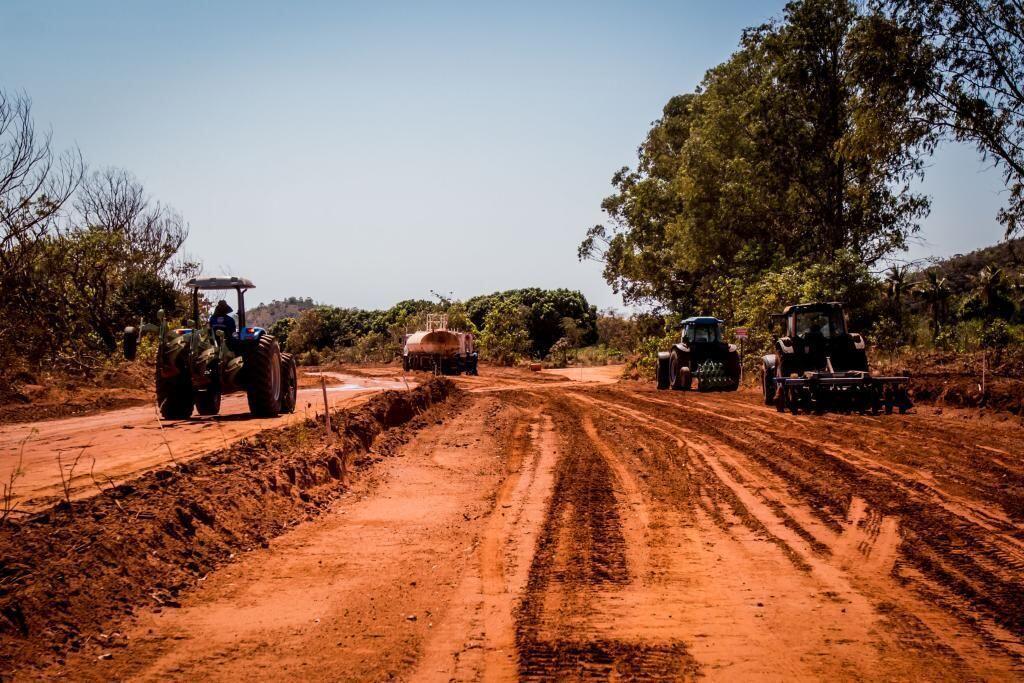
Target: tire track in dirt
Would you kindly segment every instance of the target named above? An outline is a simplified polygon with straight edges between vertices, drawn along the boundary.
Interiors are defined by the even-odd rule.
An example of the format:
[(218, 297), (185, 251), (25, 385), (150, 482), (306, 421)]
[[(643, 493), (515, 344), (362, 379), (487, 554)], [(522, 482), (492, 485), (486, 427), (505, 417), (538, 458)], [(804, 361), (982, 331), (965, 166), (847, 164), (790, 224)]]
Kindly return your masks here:
[(480, 538), (477, 565), (462, 580), (449, 615), (426, 644), (423, 656), (411, 680), (515, 680), (517, 674), (514, 611), (526, 584), (536, 541), (549, 503), (554, 469), (558, 454), (552, 419), (539, 401), (531, 405), (513, 399), (508, 409), (516, 413), (504, 456), (506, 477), (496, 493), (493, 506)]
[[(1001, 512), (933, 485), (929, 475), (914, 472), (902, 466), (881, 462), (880, 457), (856, 448), (842, 448), (832, 441), (795, 438), (777, 426), (761, 426), (761, 434), (724, 429), (714, 425), (720, 437), (762, 461), (767, 467), (779, 470), (786, 469), (788, 464), (765, 454), (782, 455), (792, 461), (800, 461), (793, 478), (797, 479), (816, 466), (825, 465), (841, 473), (851, 474), (862, 480), (857, 483), (884, 490), (885, 503), (894, 508), (909, 503), (925, 511), (933, 511), (936, 506), (944, 509), (947, 525), (978, 537), (972, 540), (983, 547), (984, 553), (977, 561), (988, 564), (999, 574), (1001, 567), (1009, 568), (1011, 574), (1003, 578), (1013, 581), (1013, 574), (1024, 570), (1024, 543), (1014, 535), (1019, 534), (1020, 526)], [(842, 500), (835, 513), (840, 514), (849, 504)], [(677, 404), (676, 409), (688, 414), (688, 407)]]
[[(1004, 511), (995, 509), (990, 505), (979, 505), (975, 500), (951, 491), (948, 482), (940, 482), (938, 478), (910, 465), (893, 460), (887, 463), (882, 461), (885, 455), (868, 444), (865, 438), (865, 432), (870, 434), (874, 443), (885, 443), (893, 441), (893, 432), (882, 427), (875, 428), (859, 424), (856, 430), (842, 430), (841, 434), (846, 446), (839, 445), (836, 441), (837, 434), (833, 432), (834, 425), (828, 425), (830, 440), (810, 440), (788, 430), (794, 417), (786, 414), (780, 417), (774, 420), (748, 416), (746, 422), (756, 422), (761, 431), (778, 439), (780, 444), (799, 444), (805, 447), (821, 449), (834, 457), (852, 459), (854, 465), (875, 471), (885, 477), (892, 478), (908, 489), (932, 495), (949, 507), (949, 511), (992, 531), (1006, 532), (1014, 529), (1013, 521)], [(950, 444), (948, 438), (943, 441), (915, 432), (913, 436), (915, 448), (920, 448), (923, 441), (939, 444), (948, 452)], [(687, 404), (685, 410), (718, 417), (734, 422), (744, 420)], [(642, 401), (681, 410), (680, 402), (637, 397)], [(976, 494), (989, 493), (986, 488), (972, 485), (970, 491)], [(867, 416), (857, 416), (858, 420), (880, 421), (888, 418), (874, 418)], [(805, 416), (797, 416), (798, 420), (812, 420)], [(1006, 472), (997, 472), (994, 476), (1003, 477)], [(962, 478), (958, 484), (962, 488), (966, 483)], [(1017, 542), (1018, 547), (1024, 549), (1024, 542)], [(736, 406), (729, 406), (730, 411)]]
[[(680, 435), (676, 426), (646, 414), (590, 401), (590, 406), (604, 413), (597, 422), (620, 454), (642, 453), (636, 465), (654, 503), (651, 516), (671, 518), (670, 511), (700, 492), (700, 497), (716, 497), (723, 519), (714, 520), (703, 503), (695, 506), (688, 522), (676, 519), (661, 541), (674, 547), (674, 557), (660, 585), (630, 585), (637, 592), (627, 597), (598, 593), (594, 596), (595, 611), (614, 624), (618, 633), (685, 645), (705, 674), (733, 678), (757, 676), (901, 678), (916, 676), (937, 655), (950, 672), (966, 675), (972, 669), (921, 626), (916, 634), (904, 624), (918, 625), (910, 616), (889, 628), (881, 629), (881, 618), (872, 603), (856, 590), (841, 570), (818, 559), (759, 499), (744, 488), (697, 434)], [(673, 471), (686, 469), (694, 481), (682, 486)], [(928, 654), (927, 658), (904, 654), (906, 646)], [(728, 568), (723, 576), (716, 561)]]
[[(632, 680), (678, 680), (695, 676), (697, 667), (681, 641), (627, 640), (615, 637), (615, 615), (603, 613), (602, 598), (617, 597), (642, 578), (636, 574), (647, 564), (626, 546), (639, 541), (641, 554), (646, 546), (640, 521), (646, 516), (630, 503), (643, 503), (636, 485), (613, 451), (603, 443), (589, 417), (579, 415), (573, 404), (560, 397), (551, 402), (561, 439), (552, 497), (530, 571), (525, 594), (516, 615), (520, 678), (525, 680), (626, 678)], [(628, 531), (623, 519), (636, 516), (637, 524)]]
[(1021, 521), (1024, 517), (1024, 459), (1019, 458), (1014, 462), (1011, 454), (1020, 452), (1021, 426), (1012, 422), (983, 419), (951, 419), (928, 414), (926, 410), (906, 416), (870, 416), (829, 414), (818, 416), (779, 414), (772, 408), (750, 402), (751, 397), (740, 395), (732, 397), (710, 395), (704, 398), (712, 409), (726, 415), (743, 417), (774, 433), (782, 427), (785, 439), (817, 445), (822, 442), (832, 442), (871, 454), (870, 459), (901, 469), (911, 480), (920, 478), (923, 483), (947, 495), (982, 502), (995, 519)]
[[(607, 395), (621, 413), (635, 419), (661, 424), (666, 434), (691, 445), (697, 440), (711, 448), (726, 471), (725, 480), (732, 479), (732, 485), (754, 490), (776, 514), (780, 514), (783, 527), (794, 526), (803, 541), (812, 541), (823, 546), (849, 568), (851, 564), (847, 538), (857, 536), (856, 544), (869, 554), (874, 546), (862, 533), (849, 534), (851, 523), (845, 514), (842, 522), (830, 516), (827, 523), (822, 523), (820, 510), (795, 504), (785, 492), (793, 486), (786, 469), (766, 467), (767, 472), (773, 481), (768, 481), (763, 474), (754, 474), (754, 461), (763, 466), (765, 458), (757, 455), (757, 446), (740, 450), (731, 446), (738, 440), (721, 438), (725, 430), (715, 430), (698, 418), (697, 425), (687, 406), (674, 406), (687, 415), (680, 422), (692, 424), (694, 429), (681, 428), (676, 424), (658, 419), (622, 405), (631, 398), (614, 392)], [(883, 520), (888, 530), (884, 537), (888, 542), (881, 554), (887, 561), (865, 562), (863, 553), (854, 564), (858, 578), (869, 577), (875, 582), (865, 588), (868, 592), (883, 595), (891, 593), (894, 582), (888, 576), (895, 565), (894, 541), (900, 541), (900, 547), (905, 551), (909, 542), (893, 533), (894, 517), (883, 513), (877, 506), (869, 506), (864, 499), (851, 495), (847, 508), (857, 524), (871, 517), (878, 520), (880, 537)], [(958, 627), (928, 604), (947, 609), (957, 606), (948, 594), (944, 600), (931, 595), (927, 605), (918, 599), (907, 603), (907, 610), (923, 616), (933, 632), (946, 644), (955, 643), (977, 664), (991, 671), (1000, 671), (991, 657), (977, 648), (958, 642)], [(1003, 628), (1004, 620), (976, 617), (976, 610), (953, 610), (961, 620), (975, 629), (989, 645), (1010, 652), (1019, 657), (1024, 651), (1017, 636)], [(815, 558), (804, 550), (801, 554), (813, 564)], [(773, 527), (772, 531), (784, 538), (785, 534), (780, 527)], [(787, 543), (799, 548), (800, 541), (787, 538)], [(931, 555), (931, 562), (944, 563), (942, 559)], [(863, 513), (857, 513), (858, 505), (866, 509)], [(782, 496), (766, 492), (782, 492)], [(905, 598), (908, 591), (902, 591), (901, 596)], [(873, 567), (875, 571), (863, 571)]]

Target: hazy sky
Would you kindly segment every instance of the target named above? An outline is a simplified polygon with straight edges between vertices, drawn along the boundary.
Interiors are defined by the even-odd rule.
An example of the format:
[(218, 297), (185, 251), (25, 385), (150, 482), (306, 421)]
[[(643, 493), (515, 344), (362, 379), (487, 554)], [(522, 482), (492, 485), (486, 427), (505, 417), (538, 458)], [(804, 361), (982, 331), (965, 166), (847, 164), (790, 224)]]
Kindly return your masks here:
[[(637, 146), (669, 97), (693, 89), (706, 70), (734, 51), (742, 29), (778, 14), (783, 1), (506, 3), (178, 2), (48, 2), (5, 0), (0, 5), (0, 87), (28, 92), (39, 124), (52, 127), (57, 146), (77, 144), (93, 168), (113, 165), (130, 169), (155, 197), (179, 209), (192, 227), (186, 249), (212, 272), (235, 271), (256, 281), (253, 303), (296, 294), (344, 306), (383, 307), (403, 298), (429, 298), (431, 289), (464, 297), (501, 289), (529, 286), (579, 288), (599, 307), (622, 304), (602, 280), (598, 264), (577, 262), (576, 249), (587, 228), (603, 219), (599, 208), (615, 169), (633, 163)], [(1003, 232), (993, 219), (1002, 199), (1000, 175), (982, 167), (973, 149), (946, 147), (934, 158), (924, 190), (933, 197), (933, 211), (911, 256), (952, 254), (996, 242)]]

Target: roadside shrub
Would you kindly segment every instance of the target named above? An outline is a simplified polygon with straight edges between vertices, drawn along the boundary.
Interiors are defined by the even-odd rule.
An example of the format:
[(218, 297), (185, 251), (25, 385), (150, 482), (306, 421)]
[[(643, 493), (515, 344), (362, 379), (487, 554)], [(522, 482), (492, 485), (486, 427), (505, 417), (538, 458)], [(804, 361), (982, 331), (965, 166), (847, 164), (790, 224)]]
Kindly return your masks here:
[(552, 346), (548, 354), (548, 359), (550, 367), (559, 368), (565, 368), (568, 364), (568, 358), (571, 347), (570, 340), (566, 337), (562, 337)]
[(322, 360), (320, 352), (315, 349), (310, 349), (310, 350), (300, 354), (297, 359), (298, 364), (304, 366), (316, 366), (320, 365)]
[(986, 324), (982, 332), (980, 340), (980, 344), (982, 348), (996, 351), (997, 356), (1001, 354), (1003, 350), (1010, 345), (1013, 339), (1009, 326), (1005, 320), (997, 318)]
[(575, 360), (576, 364), (586, 366), (600, 366), (623, 362), (625, 359), (625, 355), (617, 349), (613, 349), (603, 345), (598, 345), (580, 348), (575, 352)]

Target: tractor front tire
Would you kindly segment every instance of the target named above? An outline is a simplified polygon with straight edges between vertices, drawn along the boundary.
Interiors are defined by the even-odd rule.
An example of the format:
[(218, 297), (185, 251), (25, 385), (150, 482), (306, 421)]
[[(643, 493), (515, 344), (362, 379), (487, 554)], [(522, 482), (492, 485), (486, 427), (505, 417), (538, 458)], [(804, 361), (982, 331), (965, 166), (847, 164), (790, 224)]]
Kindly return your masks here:
[(292, 355), (288, 353), (281, 353), (281, 387), (280, 410), (283, 413), (293, 413), (295, 409), (297, 401), (297, 370), (295, 361)]
[(246, 356), (244, 362), (247, 396), (250, 412), (256, 417), (276, 417), (281, 411), (282, 365), (280, 347), (272, 337), (264, 335), (258, 341), (255, 347)]
[(213, 416), (219, 414), (221, 403), (221, 391), (219, 387), (212, 385), (204, 391), (196, 391), (194, 397), (194, 401), (196, 412), (202, 416)]
[(193, 411), (193, 394), (190, 377), (187, 372), (181, 371), (176, 375), (170, 378), (162, 377), (158, 366), (156, 377), (156, 385), (157, 401), (162, 418), (169, 420), (181, 420), (189, 418)]

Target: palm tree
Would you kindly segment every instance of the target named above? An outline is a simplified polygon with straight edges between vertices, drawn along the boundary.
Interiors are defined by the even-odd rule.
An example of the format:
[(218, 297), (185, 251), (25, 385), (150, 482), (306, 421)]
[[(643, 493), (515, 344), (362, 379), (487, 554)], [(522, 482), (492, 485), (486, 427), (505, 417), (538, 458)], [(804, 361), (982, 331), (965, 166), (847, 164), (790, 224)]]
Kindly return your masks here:
[(994, 315), (1002, 316), (1008, 314), (1012, 315), (1013, 304), (1009, 296), (1011, 287), (1002, 268), (991, 264), (983, 267), (974, 279), (975, 283), (974, 292), (981, 304), (986, 317), (990, 317)]
[(948, 301), (952, 294), (951, 290), (945, 277), (940, 277), (938, 271), (930, 270), (925, 273), (925, 280), (916, 284), (914, 290), (914, 294), (923, 300), (927, 305), (932, 315), (932, 325), (933, 339), (937, 338), (940, 330), (941, 323), (945, 320), (948, 306)]
[(893, 316), (902, 330), (902, 300), (904, 296), (911, 287), (908, 281), (910, 269), (908, 265), (900, 266), (895, 264), (887, 272), (885, 279), (888, 298), (892, 307)]

